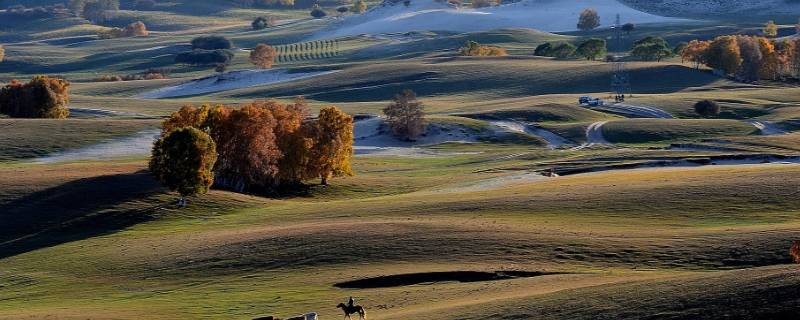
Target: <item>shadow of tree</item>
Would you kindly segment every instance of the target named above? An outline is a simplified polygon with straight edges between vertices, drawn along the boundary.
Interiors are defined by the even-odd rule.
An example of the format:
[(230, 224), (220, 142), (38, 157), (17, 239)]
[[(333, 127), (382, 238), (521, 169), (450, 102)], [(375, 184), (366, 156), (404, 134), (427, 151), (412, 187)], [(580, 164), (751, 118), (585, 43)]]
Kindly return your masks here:
[(0, 202), (0, 259), (43, 248), (114, 232), (151, 219), (162, 205), (152, 199), (152, 195), (163, 192), (163, 188), (144, 171), (134, 173), (110, 175), (87, 178), (72, 181), (18, 198), (5, 203)]

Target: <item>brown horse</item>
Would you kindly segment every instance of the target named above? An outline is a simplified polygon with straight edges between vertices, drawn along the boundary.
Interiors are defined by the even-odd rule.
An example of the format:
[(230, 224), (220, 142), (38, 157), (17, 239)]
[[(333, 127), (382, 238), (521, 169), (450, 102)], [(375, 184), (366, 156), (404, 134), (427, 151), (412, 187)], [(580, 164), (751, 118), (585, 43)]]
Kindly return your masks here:
[(338, 306), (336, 307), (342, 309), (345, 315), (345, 318), (352, 319), (350, 314), (354, 314), (358, 313), (359, 315), (359, 319), (362, 320), (366, 320), (366, 313), (363, 307), (362, 307), (358, 305), (352, 306), (353, 307), (343, 304), (345, 303), (341, 303), (337, 305)]

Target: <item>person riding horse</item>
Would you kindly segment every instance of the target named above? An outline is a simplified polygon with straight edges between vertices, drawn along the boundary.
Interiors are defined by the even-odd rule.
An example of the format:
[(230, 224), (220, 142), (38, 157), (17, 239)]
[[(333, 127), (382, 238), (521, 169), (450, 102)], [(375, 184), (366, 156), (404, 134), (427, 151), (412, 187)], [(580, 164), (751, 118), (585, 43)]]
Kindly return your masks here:
[(363, 307), (355, 305), (355, 299), (351, 296), (348, 301), (347, 305), (340, 303), (337, 307), (343, 310), (345, 315), (345, 319), (351, 319), (349, 315), (358, 313), (360, 319), (366, 320), (366, 313)]

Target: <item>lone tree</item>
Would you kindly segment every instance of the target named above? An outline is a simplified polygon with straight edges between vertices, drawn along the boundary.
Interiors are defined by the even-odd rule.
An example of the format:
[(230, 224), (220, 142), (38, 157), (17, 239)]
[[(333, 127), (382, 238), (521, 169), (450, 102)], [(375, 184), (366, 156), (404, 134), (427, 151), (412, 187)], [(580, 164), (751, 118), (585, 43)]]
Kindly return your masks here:
[(604, 56), (607, 52), (606, 41), (602, 39), (596, 38), (592, 38), (585, 41), (579, 45), (576, 51), (576, 54), (585, 58), (593, 61), (599, 57)]
[(776, 25), (774, 21), (768, 21), (762, 31), (766, 37), (772, 38), (777, 37), (778, 33), (778, 26)]
[(592, 30), (600, 26), (600, 18), (598, 12), (594, 9), (590, 8), (586, 8), (581, 12), (577, 26), (579, 30), (586, 31)]
[(62, 119), (68, 117), (69, 113), (67, 106), (69, 102), (69, 83), (65, 80), (43, 76), (36, 76), (29, 82), (24, 84), (13, 79), (8, 85), (0, 88), (0, 113), (17, 118), (49, 118)]
[(636, 28), (635, 24), (631, 23), (625, 23), (620, 29), (626, 33), (626, 35), (630, 36), (630, 33), (634, 31)]
[(418, 100), (416, 94), (411, 90), (407, 89), (394, 97), (391, 104), (385, 107), (383, 111), (386, 117), (386, 121), (395, 136), (406, 140), (413, 141), (423, 134), (426, 128), (424, 117), (424, 104)]
[(794, 241), (793, 244), (790, 249), (790, 254), (794, 262), (800, 264), (800, 241)]
[(250, 62), (256, 66), (262, 69), (269, 69), (273, 67), (277, 52), (275, 48), (266, 44), (258, 44), (250, 53)]
[(715, 101), (707, 100), (703, 100), (698, 102), (694, 105), (694, 109), (697, 114), (703, 117), (708, 118), (715, 117), (720, 114), (720, 107)]
[(0, 61), (1, 63), (4, 59), (5, 55), (5, 50), (3, 46), (1, 44), (0, 46)]
[(179, 205), (184, 207), (187, 203), (184, 197), (207, 193), (214, 180), (213, 169), (217, 159), (216, 145), (209, 135), (195, 128), (189, 127), (183, 127), (171, 131), (155, 142), (149, 164), (149, 168), (152, 173), (161, 183), (172, 191), (176, 191), (180, 194)]

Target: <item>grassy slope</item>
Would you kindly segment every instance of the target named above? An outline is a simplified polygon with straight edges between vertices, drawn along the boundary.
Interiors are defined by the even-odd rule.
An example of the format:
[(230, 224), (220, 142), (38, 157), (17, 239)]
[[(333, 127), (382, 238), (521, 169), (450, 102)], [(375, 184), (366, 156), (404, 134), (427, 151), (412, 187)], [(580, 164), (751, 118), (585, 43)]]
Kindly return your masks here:
[[(646, 287), (653, 284), (673, 289), (661, 277), (694, 277), (692, 270), (713, 270), (786, 263), (786, 239), (798, 235), (794, 197), (790, 197), (792, 176), (800, 175), (797, 166), (755, 166), (732, 168), (671, 169), (583, 175), (499, 189), (452, 194), (425, 191), (430, 185), (452, 185), (475, 178), (474, 169), (495, 163), (474, 164), (477, 158), (378, 162), (365, 157), (356, 162), (362, 176), (336, 182), (362, 195), (383, 189), (382, 177), (402, 179), (418, 192), (354, 199), (351, 194), (333, 194), (331, 198), (298, 198), (266, 201), (216, 191), (187, 210), (170, 210), (159, 190), (145, 189), (129, 198), (97, 203), (90, 210), (114, 216), (137, 211), (148, 219), (118, 232), (86, 238), (0, 260), (14, 291), (5, 291), (0, 309), (9, 316), (91, 314), (98, 317), (144, 317), (155, 313), (166, 319), (221, 315), (247, 317), (268, 313), (289, 314), (312, 310), (335, 316), (334, 302), (338, 296), (356, 295), (369, 309), (371, 318), (387, 319), (438, 308), (436, 318), (452, 318), (464, 313), (467, 305), (517, 305), (524, 301), (559, 300), (566, 296), (610, 296), (621, 303), (640, 298), (638, 291), (605, 284), (636, 280)], [(350, 291), (331, 287), (334, 282), (372, 275), (441, 270), (510, 269), (573, 271), (586, 274), (565, 277), (521, 279), (493, 283), (455, 284)], [(55, 168), (8, 166), (0, 169), (14, 178), (2, 191), (3, 203), (38, 190), (53, 193), (60, 184), (84, 175), (88, 178), (111, 174), (104, 188), (120, 183), (138, 185), (150, 178), (135, 174), (142, 164), (99, 165), (90, 163), (59, 166)], [(33, 208), (75, 199), (69, 193), (54, 197), (28, 197), (26, 202)], [(701, 278), (710, 285), (727, 282), (725, 274)], [(88, 219), (97, 229), (112, 228), (95, 216)], [(668, 295), (683, 295), (685, 290), (661, 291)], [(750, 273), (762, 275), (777, 269), (754, 270)], [(112, 194), (94, 193), (96, 199), (108, 199)], [(641, 202), (670, 194), (669, 200)], [(31, 239), (16, 246), (37, 246)], [(63, 191), (86, 193), (85, 189), (68, 188)], [(603, 301), (588, 304), (593, 308), (603, 308)], [(669, 306), (653, 305), (654, 310), (669, 310)], [(68, 169), (70, 178), (55, 174)], [(636, 272), (632, 268), (655, 269)], [(583, 312), (570, 308), (561, 312)]]
[(143, 130), (158, 127), (158, 120), (122, 120), (90, 119), (82, 120), (75, 119), (65, 120), (31, 119), (0, 119), (0, 127), (4, 133), (0, 137), (0, 162), (43, 156), (53, 152), (76, 148), (112, 138), (129, 135)]

